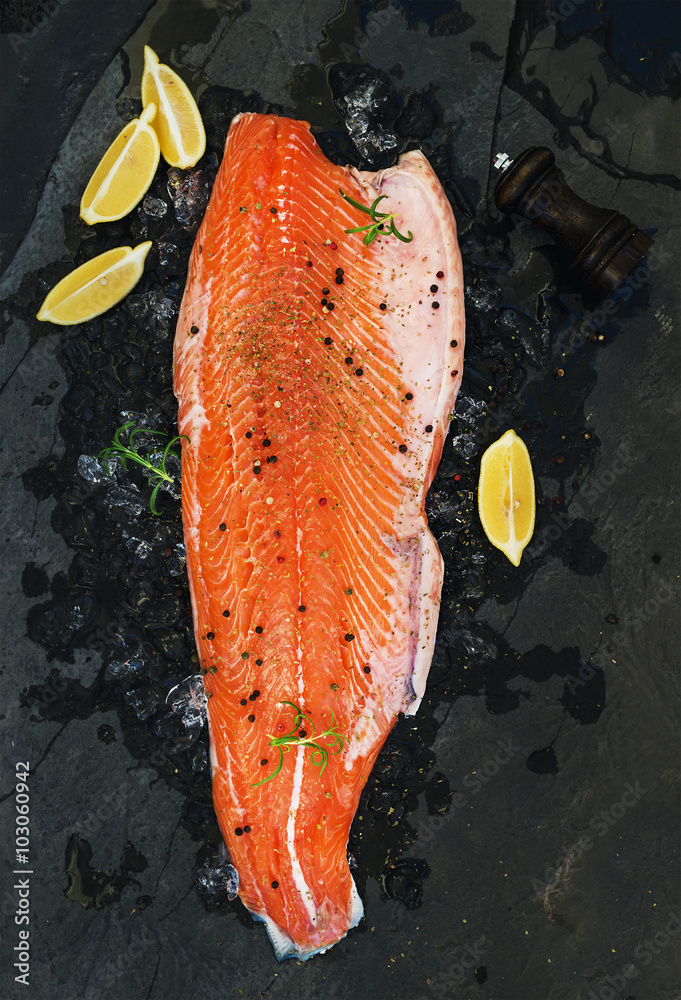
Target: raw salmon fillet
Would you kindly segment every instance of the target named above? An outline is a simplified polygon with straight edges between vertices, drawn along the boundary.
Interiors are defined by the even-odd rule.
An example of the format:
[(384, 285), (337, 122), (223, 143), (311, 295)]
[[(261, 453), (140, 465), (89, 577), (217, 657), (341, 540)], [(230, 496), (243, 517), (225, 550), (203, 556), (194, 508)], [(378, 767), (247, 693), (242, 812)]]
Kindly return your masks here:
[[(340, 167), (325, 159), (305, 122), (247, 113), (234, 118), (210, 202), (193, 250), (175, 341), (175, 384), (183, 446), (182, 491), (183, 521), (197, 645), (207, 691), (214, 805), (228, 850), (240, 877), (239, 896), (255, 918), (264, 921), (278, 958), (307, 958), (330, 947), (361, 919), (363, 910), (346, 858), (349, 831), (365, 781), (399, 713), (414, 714), (422, 698), (434, 646), (443, 569), (441, 557), (427, 526), (423, 503), (439, 460), (463, 368), (464, 320), (461, 262), (452, 210), (435, 175), (421, 152), (409, 152), (393, 167), (373, 174)], [(343, 230), (371, 223), (369, 217), (341, 198), (339, 189), (367, 206), (384, 193), (378, 210), (395, 213), (399, 232), (414, 234), (411, 243), (383, 234), (369, 246)], [(269, 741), (290, 733), (296, 722), (296, 707), (304, 712), (294, 739), (318, 737), (329, 758), (308, 744), (287, 745), (279, 774), (262, 784), (278, 765), (281, 751)], [(332, 728), (346, 739), (341, 745), (322, 733)]]

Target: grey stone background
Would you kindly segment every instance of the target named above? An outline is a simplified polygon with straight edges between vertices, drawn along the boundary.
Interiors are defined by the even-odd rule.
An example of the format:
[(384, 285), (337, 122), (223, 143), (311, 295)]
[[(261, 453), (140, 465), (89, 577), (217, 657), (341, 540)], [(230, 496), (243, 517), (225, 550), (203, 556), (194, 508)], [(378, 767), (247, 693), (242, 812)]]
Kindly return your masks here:
[[(618, 321), (624, 332), (596, 359), (597, 378), (586, 412), (602, 443), (587, 491), (575, 499), (575, 511), (595, 524), (595, 541), (609, 556), (599, 575), (575, 577), (550, 551), (525, 591), (511, 606), (488, 602), (481, 613), (520, 654), (543, 643), (591, 652), (607, 674), (608, 706), (595, 725), (583, 726), (563, 714), (560, 679), (519, 684), (529, 695), (512, 714), (491, 715), (480, 698), (460, 698), (445, 711), (434, 748), (439, 768), (460, 795), (444, 818), (428, 816), (424, 803), (411, 819), (421, 834), (412, 854), (426, 858), (432, 870), (422, 909), (408, 911), (367, 883), (365, 927), (311, 963), (277, 965), (263, 930), (204, 910), (191, 879), (196, 847), (179, 823), (181, 797), (138, 765), (125, 750), (113, 712), (62, 724), (35, 720), (18, 702), (22, 688), (47, 678), (52, 665), (25, 634), (26, 613), (35, 601), (21, 589), (21, 570), (31, 561), (50, 577), (68, 568), (72, 555), (50, 525), (51, 501), (39, 503), (23, 488), (21, 474), (61, 446), (55, 420), (66, 381), (55, 357), (56, 331), (32, 344), (28, 329), (5, 308), (1, 327), (2, 649), (0, 684), (2, 843), (6, 845), (0, 890), (0, 995), (44, 1000), (244, 997), (427, 1000), (443, 997), (500, 1000), (672, 1000), (680, 995), (678, 866), (679, 294), (679, 52), (655, 33), (655, 3), (601, 4), (602, 39), (572, 29), (590, 4), (551, 5), (548, 24), (543, 4), (480, 1), (367, 5), (356, 58), (390, 72), (399, 63), (401, 90), (431, 88), (450, 121), (461, 121), (453, 142), (459, 168), (478, 183), (484, 208), (493, 154), (543, 144), (554, 147), (576, 189), (595, 204), (616, 207), (656, 235), (647, 310)], [(144, 42), (177, 51), (185, 65), (202, 69), (218, 84), (257, 91), (296, 114), (291, 82), (296, 64), (316, 64), (318, 48), (343, 5), (335, 0), (254, 0), (240, 7), (226, 2), (66, 0), (61, 3), (7, 3), (2, 16), (3, 211), (1, 300), (13, 295), (25, 275), (67, 254), (60, 208), (77, 203), (102, 147), (120, 128), (115, 99), (135, 89)], [(129, 841), (150, 863), (117, 905), (86, 910), (65, 896), (64, 851), (71, 831), (85, 824), (97, 869), (115, 870)], [(13, 982), (14, 919), (12, 791), (15, 762), (31, 763), (31, 987)], [(641, 16), (641, 44), (623, 68), (606, 30), (626, 6)], [(677, 90), (642, 85), (634, 61), (659, 59), (662, 52)], [(561, 762), (558, 774), (533, 774), (525, 765), (529, 753), (552, 743)], [(83, 652), (59, 670), (89, 686), (100, 668), (97, 655)], [(523, 230), (513, 237), (517, 275), (532, 267), (531, 251), (544, 237)], [(453, 12), (468, 26), (449, 34), (431, 31), (432, 17)], [(103, 722), (120, 736), (108, 745), (95, 738)], [(153, 907), (136, 907), (139, 892), (153, 896)], [(50, 392), (52, 403), (33, 406), (37, 394)], [(482, 965), (488, 977), (478, 984), (472, 971)]]

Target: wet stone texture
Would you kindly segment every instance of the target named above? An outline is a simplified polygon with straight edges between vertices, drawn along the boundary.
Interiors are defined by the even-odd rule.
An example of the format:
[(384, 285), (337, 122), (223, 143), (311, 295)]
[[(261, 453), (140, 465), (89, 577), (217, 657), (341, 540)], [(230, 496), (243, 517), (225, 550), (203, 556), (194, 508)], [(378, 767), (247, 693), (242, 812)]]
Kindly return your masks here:
[[(2, 661), (0, 676), (2, 843), (2, 996), (25, 996), (13, 964), (21, 928), (29, 927), (30, 989), (33, 1000), (221, 998), (569, 1000), (678, 997), (678, 523), (679, 38), (673, 8), (666, 3), (354, 2), (272, 0), (135, 3), (79, 7), (77, 32), (73, 5), (16, 0), (3, 6), (1, 45), (27, 79), (45, 92), (29, 126), (45, 134), (16, 175), (18, 203), (41, 191), (31, 227), (25, 212), (10, 217), (1, 282)], [(377, 170), (411, 148), (423, 149), (439, 175), (456, 214), (464, 260), (468, 325), (465, 378), (426, 510), (447, 564), (439, 632), (426, 698), (416, 718), (398, 723), (367, 785), (348, 845), (350, 861), (367, 917), (342, 943), (306, 964), (277, 964), (267, 938), (239, 902), (212, 808), (203, 707), (192, 637), (177, 482), (158, 492), (158, 518), (147, 508), (152, 485), (141, 470), (93, 459), (123, 422), (174, 435), (171, 348), (189, 252), (214, 179), (230, 119), (239, 111), (279, 112), (308, 119), (328, 157)], [(517, 155), (530, 145), (549, 145), (574, 190), (592, 203), (622, 211), (655, 238), (646, 262), (605, 303), (583, 297), (548, 235), (494, 208), (494, 154)], [(140, 108), (138, 90), (145, 42), (178, 68), (199, 99), (208, 137), (207, 154), (191, 172), (161, 167), (143, 203), (124, 220), (90, 230), (77, 220), (80, 194), (107, 143)], [(538, 502), (535, 534), (517, 571), (486, 541), (477, 518), (475, 493), (481, 452), (512, 425), (532, 454)], [(142, 282), (120, 307), (81, 327), (53, 328), (33, 319), (46, 292), (71, 268), (109, 248), (153, 240)], [(15, 772), (28, 762), (30, 848), (26, 864), (15, 856)], [(44, 51), (54, 52), (62, 79), (95, 73), (77, 101), (46, 85)], [(30, 924), (15, 923), (19, 878), (30, 881)], [(152, 450), (164, 439), (147, 433), (139, 445)]]

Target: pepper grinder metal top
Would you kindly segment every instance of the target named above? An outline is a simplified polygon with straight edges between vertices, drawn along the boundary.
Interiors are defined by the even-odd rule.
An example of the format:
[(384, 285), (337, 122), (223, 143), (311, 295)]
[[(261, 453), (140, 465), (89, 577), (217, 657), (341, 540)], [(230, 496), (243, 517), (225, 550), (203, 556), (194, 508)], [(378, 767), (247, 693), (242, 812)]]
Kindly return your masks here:
[(580, 199), (567, 184), (550, 149), (543, 147), (531, 147), (513, 160), (503, 153), (497, 154), (493, 166), (503, 171), (495, 189), (495, 203), (501, 211), (518, 213), (546, 230), (563, 251), (568, 267), (599, 300), (610, 294), (635, 267), (654, 241), (623, 215), (615, 211), (596, 207)]

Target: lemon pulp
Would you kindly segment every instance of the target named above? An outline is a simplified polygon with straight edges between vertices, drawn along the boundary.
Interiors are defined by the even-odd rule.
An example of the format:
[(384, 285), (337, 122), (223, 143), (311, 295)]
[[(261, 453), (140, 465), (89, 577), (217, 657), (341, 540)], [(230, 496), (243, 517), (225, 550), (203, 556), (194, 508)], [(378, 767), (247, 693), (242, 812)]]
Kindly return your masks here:
[(519, 565), (523, 550), (532, 537), (535, 520), (535, 488), (530, 456), (524, 443), (513, 430), (509, 430), (486, 450), (482, 457), (478, 493), (478, 509), (483, 528), (490, 542), (502, 551), (515, 566)]

